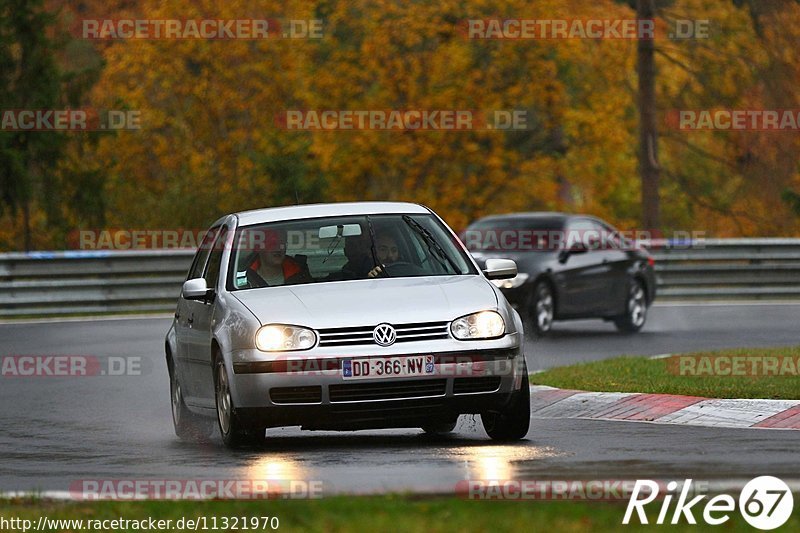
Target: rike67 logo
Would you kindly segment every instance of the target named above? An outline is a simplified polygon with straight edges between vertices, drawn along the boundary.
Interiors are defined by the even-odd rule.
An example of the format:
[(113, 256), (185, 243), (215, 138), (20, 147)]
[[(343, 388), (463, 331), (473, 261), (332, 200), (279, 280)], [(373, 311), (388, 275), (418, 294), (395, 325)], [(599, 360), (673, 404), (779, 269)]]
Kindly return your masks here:
[[(742, 490), (738, 499), (738, 509), (744, 519), (750, 526), (762, 530), (773, 530), (785, 524), (793, 512), (793, 496), (789, 487), (780, 479), (770, 476), (760, 476), (749, 481)], [(667, 523), (674, 497), (678, 496), (669, 524), (678, 524), (683, 517), (688, 524), (696, 524), (695, 511), (699, 513), (700, 509), (692, 509), (707, 497), (704, 493), (689, 500), (692, 490), (692, 480), (687, 478), (677, 495), (678, 483), (674, 481), (667, 484), (667, 493), (664, 497), (655, 523), (661, 525)], [(622, 523), (629, 524), (635, 510), (640, 524), (649, 524), (644, 508), (659, 497), (659, 485), (653, 480), (637, 480), (630, 498)], [(737, 509), (737, 502), (734, 497), (726, 494), (719, 494), (709, 499), (702, 508), (702, 518), (705, 523), (711, 525), (720, 525), (730, 520), (730, 514)]]

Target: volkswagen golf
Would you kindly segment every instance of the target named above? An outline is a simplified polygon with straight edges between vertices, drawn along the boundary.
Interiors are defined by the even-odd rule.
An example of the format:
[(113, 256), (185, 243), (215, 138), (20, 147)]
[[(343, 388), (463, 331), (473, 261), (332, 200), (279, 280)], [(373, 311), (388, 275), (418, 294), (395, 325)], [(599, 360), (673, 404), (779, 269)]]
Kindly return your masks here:
[(452, 431), (460, 414), (479, 414), (486, 433), (494, 440), (521, 440), (529, 430), (530, 411), (527, 372), (522, 347), (522, 320), (491, 280), (513, 279), (518, 273), (513, 260), (489, 259), (481, 270), (449, 227), (432, 210), (416, 204), (377, 202), (325, 204), (262, 209), (223, 216), (208, 229), (188, 272), (165, 343), (175, 432), (182, 439), (206, 438), (217, 424), (224, 443), (231, 447), (264, 439), (267, 427), (296, 426), (311, 430), (350, 430), (380, 428), (420, 428), (432, 434)]

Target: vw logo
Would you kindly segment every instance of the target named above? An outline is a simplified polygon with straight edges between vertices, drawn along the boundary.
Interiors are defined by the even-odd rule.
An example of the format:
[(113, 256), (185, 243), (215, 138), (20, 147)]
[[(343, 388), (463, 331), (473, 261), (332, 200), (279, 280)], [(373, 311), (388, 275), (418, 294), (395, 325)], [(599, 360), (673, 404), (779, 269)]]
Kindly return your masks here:
[(396, 340), (396, 330), (389, 324), (384, 323), (377, 326), (373, 331), (373, 338), (376, 344), (383, 346), (391, 346)]

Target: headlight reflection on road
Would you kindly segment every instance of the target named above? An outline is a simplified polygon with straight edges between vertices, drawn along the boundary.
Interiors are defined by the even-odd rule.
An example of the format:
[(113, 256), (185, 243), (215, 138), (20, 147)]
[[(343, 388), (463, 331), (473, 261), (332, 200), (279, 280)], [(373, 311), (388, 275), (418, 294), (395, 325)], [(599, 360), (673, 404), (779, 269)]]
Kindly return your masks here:
[(258, 497), (263, 497), (267, 493), (274, 498), (307, 499), (312, 498), (321, 498), (327, 488), (321, 480), (307, 479), (308, 471), (300, 466), (297, 461), (276, 456), (265, 456), (254, 460), (247, 468), (248, 479), (265, 491)]
[(467, 471), (465, 477), (467, 479), (494, 480), (505, 480), (514, 479), (517, 472), (517, 464), (532, 461), (546, 457), (551, 457), (557, 454), (553, 449), (526, 445), (505, 445), (503, 446), (473, 446), (454, 449), (453, 453), (462, 458)]
[(297, 480), (301, 480), (306, 477), (303, 470), (296, 461), (289, 459), (268, 456), (255, 459), (247, 468), (247, 477), (252, 480), (292, 481)]

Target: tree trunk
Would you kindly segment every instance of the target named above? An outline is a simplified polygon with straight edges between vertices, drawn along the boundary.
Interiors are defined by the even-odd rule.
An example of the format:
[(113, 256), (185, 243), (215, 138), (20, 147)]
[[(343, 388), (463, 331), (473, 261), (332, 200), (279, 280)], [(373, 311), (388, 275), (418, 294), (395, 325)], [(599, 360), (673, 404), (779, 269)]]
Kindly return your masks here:
[[(660, 205), (659, 190), (660, 168), (658, 160), (658, 145), (655, 88), (654, 40), (647, 38), (639, 38), (637, 48), (638, 102), (640, 120), (639, 131), (639, 149), (638, 156), (641, 181), (642, 213), (643, 230), (658, 231), (660, 227)], [(636, 0), (638, 19), (655, 20), (655, 0)]]
[(26, 252), (30, 252), (32, 247), (32, 240), (30, 224), (30, 212), (29, 201), (26, 197), (23, 202), (22, 208), (23, 216), (23, 222), (24, 226), (23, 230), (24, 248)]

